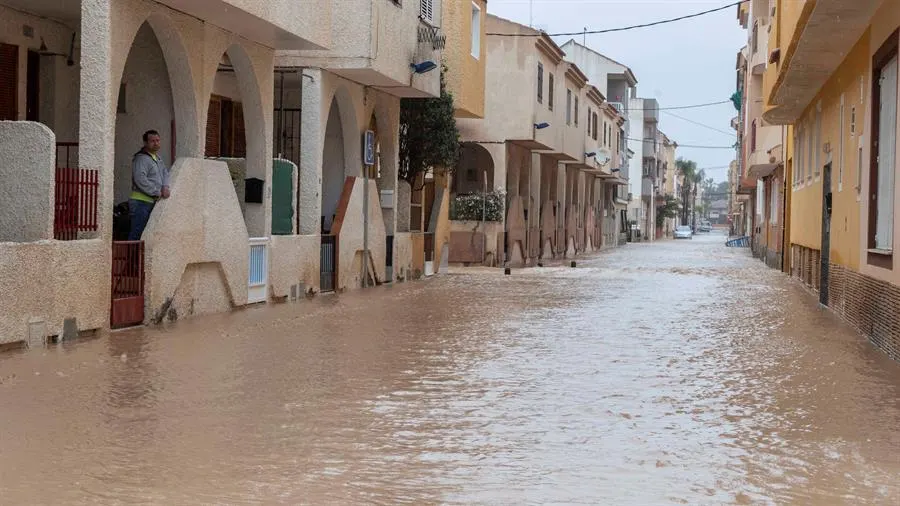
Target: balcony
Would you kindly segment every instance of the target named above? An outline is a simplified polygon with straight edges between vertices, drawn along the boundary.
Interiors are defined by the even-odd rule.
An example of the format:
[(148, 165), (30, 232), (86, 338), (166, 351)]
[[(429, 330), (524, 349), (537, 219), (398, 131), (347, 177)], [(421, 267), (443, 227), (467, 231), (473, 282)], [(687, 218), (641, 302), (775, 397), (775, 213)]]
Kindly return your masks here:
[(331, 24), (332, 5), (328, 2), (309, 0), (272, 0), (268, 1), (250, 0), (158, 0), (174, 9), (186, 13), (254, 41), (276, 49), (321, 49), (329, 46), (331, 42), (331, 34), (328, 28)]
[(780, 72), (774, 84), (770, 100), (771, 108), (765, 114), (765, 119), (774, 124), (790, 124), (797, 120), (818, 92), (842, 62), (842, 58), (833, 55), (847, 55), (868, 26), (881, 0), (819, 0), (815, 2), (807, 1), (802, 6), (802, 10), (797, 17), (799, 21), (791, 40), (780, 40), (781, 57)]
[(659, 119), (659, 105), (657, 100), (653, 99), (643, 99), (644, 109), (644, 122), (658, 123)]
[(766, 68), (768, 57), (768, 40), (767, 25), (760, 24), (756, 28), (753, 34), (753, 39), (751, 43), (750, 68), (753, 75), (762, 75)]
[(642, 143), (642, 154), (643, 158), (657, 158), (658, 152), (658, 144), (655, 139), (644, 139)]
[(276, 65), (286, 67), (318, 67), (358, 83), (375, 88), (392, 95), (405, 98), (421, 98), (438, 96), (440, 92), (439, 69), (417, 75), (411, 68), (411, 64), (430, 62), (440, 65), (446, 38), (440, 27), (441, 2), (435, 2), (431, 20), (420, 20), (421, 3), (412, 1), (399, 3), (368, 0), (330, 0), (331, 12), (347, 13), (342, 16), (333, 16), (327, 22), (330, 34), (331, 46), (324, 50), (281, 51), (276, 58)]

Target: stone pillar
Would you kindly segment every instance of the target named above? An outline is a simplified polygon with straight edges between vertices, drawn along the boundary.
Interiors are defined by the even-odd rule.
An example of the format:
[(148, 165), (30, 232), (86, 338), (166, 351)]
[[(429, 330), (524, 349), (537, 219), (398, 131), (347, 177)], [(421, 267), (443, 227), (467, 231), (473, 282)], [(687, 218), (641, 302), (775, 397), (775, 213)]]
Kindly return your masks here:
[[(299, 235), (317, 235), (321, 233), (320, 221), (321, 211), (322, 157), (324, 129), (322, 114), (322, 72), (317, 69), (303, 69), (301, 78), (303, 83), (301, 129), (301, 154), (298, 178), (300, 207), (299, 211)], [(328, 111), (324, 111), (326, 122)]]

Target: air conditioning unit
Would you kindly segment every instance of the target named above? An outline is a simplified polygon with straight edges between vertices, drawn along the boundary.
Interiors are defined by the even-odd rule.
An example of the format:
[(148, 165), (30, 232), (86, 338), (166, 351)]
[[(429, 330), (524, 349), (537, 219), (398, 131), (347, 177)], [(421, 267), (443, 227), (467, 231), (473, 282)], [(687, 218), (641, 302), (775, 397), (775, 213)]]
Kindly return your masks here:
[(633, 193), (628, 193), (628, 197), (627, 199), (628, 201), (632, 201), (633, 199)]

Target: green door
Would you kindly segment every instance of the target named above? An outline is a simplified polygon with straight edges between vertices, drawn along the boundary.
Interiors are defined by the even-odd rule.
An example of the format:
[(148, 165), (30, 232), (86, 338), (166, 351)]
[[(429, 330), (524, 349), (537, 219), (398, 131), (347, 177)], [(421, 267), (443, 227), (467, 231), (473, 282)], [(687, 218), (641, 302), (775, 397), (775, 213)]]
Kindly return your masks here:
[(272, 235), (291, 235), (293, 232), (293, 178), (294, 164), (285, 160), (274, 160), (273, 165), (272, 202)]

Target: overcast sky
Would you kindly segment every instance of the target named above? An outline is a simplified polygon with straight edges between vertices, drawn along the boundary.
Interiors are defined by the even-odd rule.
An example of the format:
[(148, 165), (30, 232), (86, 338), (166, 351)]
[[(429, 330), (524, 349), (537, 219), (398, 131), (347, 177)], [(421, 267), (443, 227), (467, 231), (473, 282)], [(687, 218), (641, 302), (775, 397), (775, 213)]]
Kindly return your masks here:
[[(638, 79), (637, 91), (640, 97), (658, 99), (662, 108), (713, 102), (729, 99), (735, 90), (735, 72), (736, 54), (746, 43), (746, 33), (739, 25), (736, 16), (736, 6), (716, 13), (663, 25), (609, 34), (587, 35), (587, 46), (630, 67)], [(550, 33), (602, 29), (639, 24), (676, 17), (730, 4), (735, 0), (533, 0), (533, 25)], [(660, 128), (666, 135), (680, 144), (711, 146), (732, 146), (736, 140), (729, 121), (738, 114), (731, 103), (704, 108), (661, 112)], [(717, 181), (727, 180), (727, 166), (734, 157), (734, 150), (679, 147), (676, 155), (697, 161), (699, 168), (712, 168), (705, 171)], [(530, 17), (529, 0), (488, 0), (489, 13), (527, 25)], [(671, 113), (725, 132), (717, 132), (674, 117)], [(554, 38), (561, 45), (572, 37)], [(575, 39), (582, 43), (582, 35)]]

